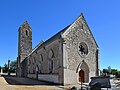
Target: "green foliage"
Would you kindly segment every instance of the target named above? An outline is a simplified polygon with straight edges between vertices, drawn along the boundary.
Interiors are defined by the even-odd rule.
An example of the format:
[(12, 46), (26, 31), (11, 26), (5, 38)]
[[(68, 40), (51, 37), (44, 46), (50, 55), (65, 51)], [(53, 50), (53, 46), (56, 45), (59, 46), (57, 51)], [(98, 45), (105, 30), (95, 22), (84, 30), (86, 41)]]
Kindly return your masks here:
[(116, 69), (111, 69), (110, 65), (108, 68), (109, 69), (103, 69), (102, 71), (103, 75), (107, 75), (105, 74), (110, 75), (111, 74), (116, 76), (120, 75), (120, 71)]
[(118, 71), (117, 69), (111, 69), (111, 73), (112, 75), (116, 75)]
[(118, 75), (120, 75), (120, 71), (118, 71)]
[(102, 72), (106, 74), (107, 72), (108, 74), (108, 69), (103, 69), (103, 71)]
[[(10, 64), (10, 71), (11, 73), (15, 73), (17, 66), (17, 60), (13, 61), (11, 61)], [(8, 73), (8, 64), (5, 63), (3, 69), (3, 73)]]
[(10, 66), (10, 71), (13, 73), (15, 73), (17, 66), (17, 60), (13, 61), (11, 61)]
[(7, 73), (8, 71), (8, 66), (5, 62), (3, 69), (3, 73)]

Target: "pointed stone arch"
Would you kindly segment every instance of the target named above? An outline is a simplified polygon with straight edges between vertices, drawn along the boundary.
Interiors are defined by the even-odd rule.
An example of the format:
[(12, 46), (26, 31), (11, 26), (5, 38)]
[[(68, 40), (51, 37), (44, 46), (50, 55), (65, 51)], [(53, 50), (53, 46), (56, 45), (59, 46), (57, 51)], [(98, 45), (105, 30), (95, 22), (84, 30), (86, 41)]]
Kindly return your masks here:
[[(85, 61), (83, 59), (83, 61), (79, 63), (78, 68), (77, 66), (78, 79), (80, 82), (80, 78), (82, 78), (82, 81), (86, 83), (90, 82), (89, 81), (89, 67)], [(81, 77), (81, 76), (82, 76), (83, 77)]]
[(53, 61), (54, 57), (54, 51), (51, 49), (50, 49), (49, 53), (48, 56), (49, 54), (48, 58), (49, 58), (48, 62), (49, 66), (48, 64), (49, 68), (49, 73), (53, 73), (54, 64), (53, 66), (54, 62), (54, 59)]
[(54, 58), (54, 51), (51, 49), (49, 52), (49, 56), (47, 56), (51, 59)]

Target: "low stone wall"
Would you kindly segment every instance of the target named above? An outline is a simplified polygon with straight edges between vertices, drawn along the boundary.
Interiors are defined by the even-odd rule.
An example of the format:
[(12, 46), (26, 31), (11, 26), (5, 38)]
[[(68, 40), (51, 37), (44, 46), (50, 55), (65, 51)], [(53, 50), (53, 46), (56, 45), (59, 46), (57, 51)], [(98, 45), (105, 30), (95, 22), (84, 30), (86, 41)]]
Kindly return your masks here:
[(42, 75), (44, 74), (39, 74), (38, 77), (39, 81), (40, 80), (46, 81), (54, 83), (59, 83), (58, 75), (50, 75), (46, 74)]

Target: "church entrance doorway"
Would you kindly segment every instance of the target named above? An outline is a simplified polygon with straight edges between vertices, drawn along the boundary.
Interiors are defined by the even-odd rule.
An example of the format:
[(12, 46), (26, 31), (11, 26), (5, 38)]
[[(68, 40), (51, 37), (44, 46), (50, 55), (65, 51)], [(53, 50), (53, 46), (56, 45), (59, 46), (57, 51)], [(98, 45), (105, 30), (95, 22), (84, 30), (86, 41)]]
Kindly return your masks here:
[(83, 60), (84, 61), (80, 62), (78, 66), (76, 72), (78, 73), (78, 77), (77, 75), (78, 82), (82, 82), (87, 83), (89, 82), (89, 68), (86, 62)]
[(84, 71), (81, 69), (79, 72), (79, 82), (84, 82)]

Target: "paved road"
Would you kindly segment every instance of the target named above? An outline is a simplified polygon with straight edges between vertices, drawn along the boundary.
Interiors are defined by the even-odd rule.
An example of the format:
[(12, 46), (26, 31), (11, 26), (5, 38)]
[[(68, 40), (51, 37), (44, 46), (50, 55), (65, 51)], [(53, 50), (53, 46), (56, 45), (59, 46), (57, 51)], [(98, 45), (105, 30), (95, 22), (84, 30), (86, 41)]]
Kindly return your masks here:
[[(0, 90), (63, 90), (63, 88), (59, 88), (61, 87), (56, 85), (52, 86), (54, 85), (50, 85), (47, 83), (38, 81), (30, 79), (20, 78), (22, 79), (18, 78), (11, 77), (7, 77), (3, 78), (5, 77), (0, 77)], [(37, 83), (37, 85), (33, 85), (32, 83)], [(22, 84), (26, 83), (25, 84), (25, 85)]]

